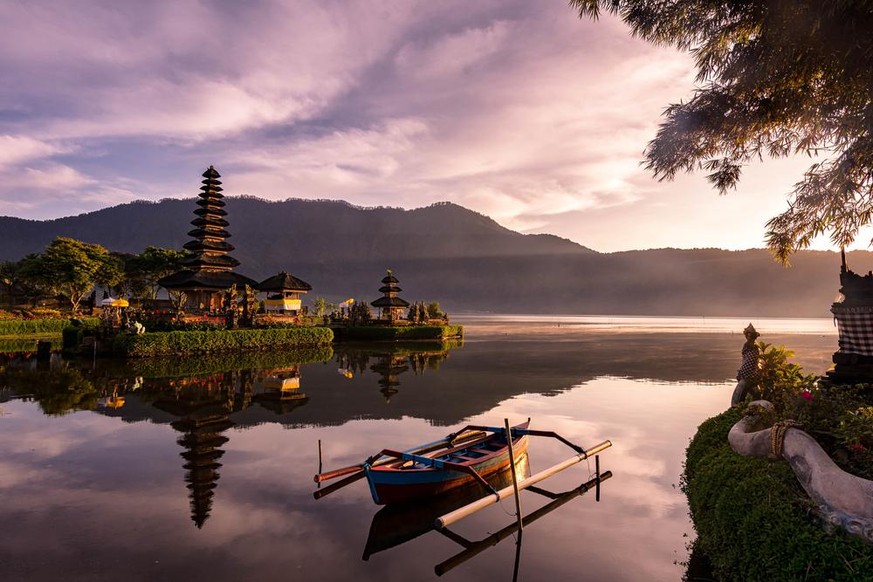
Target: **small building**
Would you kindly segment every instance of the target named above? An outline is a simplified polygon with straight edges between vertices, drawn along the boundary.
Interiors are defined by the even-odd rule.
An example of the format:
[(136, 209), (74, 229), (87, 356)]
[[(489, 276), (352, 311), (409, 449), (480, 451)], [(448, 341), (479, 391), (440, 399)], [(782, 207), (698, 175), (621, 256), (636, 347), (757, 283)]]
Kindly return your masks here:
[(379, 290), (384, 295), (370, 303), (374, 307), (380, 309), (380, 319), (385, 320), (392, 323), (403, 318), (410, 304), (396, 295), (403, 290), (399, 286), (399, 282), (390, 269), (388, 269), (385, 276), (381, 281), (383, 285)]
[(831, 308), (838, 330), (838, 351), (833, 354), (832, 360), (836, 366), (826, 373), (832, 384), (859, 384), (873, 382), (873, 272), (869, 272), (865, 275), (860, 275), (848, 269), (845, 256), (845, 251), (841, 251), (842, 257), (842, 265), (840, 275), (840, 295)]
[(301, 296), (312, 289), (311, 285), (283, 271), (257, 284), (256, 290), (269, 294), (265, 301), (265, 310), (269, 313), (276, 313), (290, 315), (297, 315), (301, 309), (302, 303)]

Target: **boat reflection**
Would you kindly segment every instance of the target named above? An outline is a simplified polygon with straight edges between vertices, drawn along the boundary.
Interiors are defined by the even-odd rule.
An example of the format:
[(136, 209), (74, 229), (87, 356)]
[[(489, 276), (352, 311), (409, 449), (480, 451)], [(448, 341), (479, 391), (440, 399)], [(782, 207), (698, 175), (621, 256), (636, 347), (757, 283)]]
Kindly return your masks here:
[[(495, 546), (506, 538), (517, 534), (516, 545), (516, 554), (513, 581), (517, 580), (523, 531), (517, 521), (508, 525), (497, 532), (477, 541), (472, 542), (445, 528), (436, 530), (465, 548), (462, 551), (438, 564), (433, 569), (439, 577), (490, 548)], [(552, 499), (550, 502), (529, 514), (523, 516), (523, 526), (529, 525), (561, 507), (568, 502), (595, 488), (598, 493), (597, 498), (599, 502), (599, 491), (601, 483), (613, 477), (611, 471), (606, 471), (573, 489), (559, 494), (553, 493), (535, 486), (528, 487), (527, 490)]]
[[(479, 484), (474, 482), (434, 497), (426, 503), (416, 502), (383, 506), (374, 516), (363, 555), (363, 560), (368, 560), (371, 555), (410, 541), (434, 529), (435, 519), (482, 497), (484, 488)], [(497, 491), (513, 484), (511, 466), (508, 464), (502, 469), (486, 479)], [(530, 467), (527, 453), (515, 459), (516, 475), (519, 481), (530, 476)]]
[[(397, 547), (432, 531), (436, 531), (461, 546), (463, 550), (434, 566), (435, 574), (441, 576), (511, 536), (516, 535), (516, 559), (514, 580), (517, 575), (522, 536), (518, 521), (512, 523), (495, 533), (476, 541), (471, 541), (446, 528), (438, 528), (435, 524), (437, 519), (482, 497), (483, 491), (480, 485), (475, 483), (433, 498), (427, 503), (413, 503), (385, 506), (373, 516), (362, 559), (366, 561), (375, 554)], [(571, 490), (561, 493), (554, 493), (536, 486), (531, 486), (526, 489), (551, 501), (527, 515), (523, 515), (522, 528), (538, 520), (592, 489), (598, 489), (597, 501), (599, 501), (599, 485), (612, 477), (612, 472), (606, 471)], [(487, 480), (497, 490), (512, 486), (512, 471), (508, 466)], [(515, 459), (516, 478), (519, 482), (531, 475), (528, 453)]]

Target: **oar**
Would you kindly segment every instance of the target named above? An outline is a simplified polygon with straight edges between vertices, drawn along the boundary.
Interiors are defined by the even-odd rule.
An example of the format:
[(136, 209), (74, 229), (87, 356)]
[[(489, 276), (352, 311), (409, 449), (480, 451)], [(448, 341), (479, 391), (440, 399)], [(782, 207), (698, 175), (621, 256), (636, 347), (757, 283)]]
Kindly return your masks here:
[(363, 471), (364, 463), (345, 467), (331, 471), (317, 474), (313, 477), (316, 483), (320, 483), (329, 480), (346, 475)]
[(349, 476), (326, 487), (325, 488), (316, 490), (313, 494), (314, 498), (317, 500), (360, 479), (365, 476), (365, 471), (359, 470), (358, 472), (354, 473)]

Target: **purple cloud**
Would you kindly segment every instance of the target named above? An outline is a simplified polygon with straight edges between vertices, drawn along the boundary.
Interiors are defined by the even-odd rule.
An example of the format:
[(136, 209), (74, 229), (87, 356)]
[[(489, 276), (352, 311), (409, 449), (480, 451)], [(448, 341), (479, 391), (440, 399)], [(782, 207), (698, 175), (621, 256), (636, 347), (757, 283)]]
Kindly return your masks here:
[[(608, 16), (595, 23), (578, 19), (563, 1), (504, 0), (428, 2), (279, 0), (240, 3), (216, 0), (122, 3), (95, 0), (72, 3), (35, 0), (0, 4), (0, 65), (5, 81), (0, 91), (0, 214), (46, 219), (133, 200), (194, 195), (202, 168), (214, 163), (225, 176), (228, 193), (271, 198), (341, 198), (356, 204), (416, 207), (447, 199), (487, 214), (511, 228), (529, 232), (553, 232), (600, 250), (686, 244), (676, 238), (676, 221), (700, 238), (697, 246), (760, 247), (760, 230), (737, 235), (701, 176), (664, 184), (655, 183), (638, 165), (646, 142), (654, 136), (661, 111), (668, 103), (686, 97), (692, 87), (692, 64), (689, 57), (633, 39), (623, 24)], [(656, 203), (684, 200), (689, 190), (702, 199), (698, 210), (719, 216), (720, 229), (697, 230), (700, 217), (675, 214), (671, 229), (655, 223), (633, 233)], [(786, 174), (768, 195), (781, 206), (797, 175)], [(601, 234), (594, 224), (604, 212), (614, 217), (614, 229)]]

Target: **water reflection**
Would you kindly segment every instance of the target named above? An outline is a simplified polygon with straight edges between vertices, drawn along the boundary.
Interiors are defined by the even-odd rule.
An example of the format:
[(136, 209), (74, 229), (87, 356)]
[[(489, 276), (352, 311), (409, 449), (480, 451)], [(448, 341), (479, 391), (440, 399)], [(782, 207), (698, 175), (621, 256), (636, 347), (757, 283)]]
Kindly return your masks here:
[[(4, 552), (0, 573), (3, 581), (209, 579), (214, 581), (303, 579), (372, 581), (433, 578), (431, 567), (458, 553), (457, 542), (432, 532), (361, 558), (376, 511), (366, 487), (349, 487), (328, 503), (312, 501), (312, 475), (317, 469), (319, 440), (325, 444), (325, 462), (334, 467), (359, 462), (363, 447), (406, 446), (437, 438), (463, 425), (532, 418), (537, 428), (556, 430), (574, 442), (595, 442), (608, 437), (615, 443), (604, 459), (617, 476), (604, 487), (604, 503), (595, 504), (593, 494), (567, 505), (526, 529), (518, 576), (522, 580), (681, 580), (691, 530), (684, 498), (676, 486), (688, 440), (701, 420), (726, 409), (739, 361), (740, 334), (571, 333), (537, 335), (524, 326), (479, 332), (470, 324), (463, 348), (425, 350), (424, 362), (404, 355), (407, 369), (394, 376), (396, 392), (386, 401), (377, 366), (398, 353), (330, 351), (305, 357), (279, 354), (121, 362), (0, 363), (0, 496), (0, 522), (11, 524), (0, 536)], [(511, 577), (517, 548), (506, 540), (451, 571), (452, 581), (505, 580)], [(457, 524), (456, 533), (472, 543), (506, 527), (512, 507), (496, 505)], [(806, 335), (766, 340), (796, 349), (808, 360), (835, 351), (835, 338)], [(549, 479), (551, 491), (571, 491), (592, 472), (582, 465)], [(564, 458), (565, 447), (541, 441), (532, 452), (531, 463), (547, 466)], [(545, 499), (535, 493), (522, 493), (523, 511), (531, 514)], [(275, 380), (282, 380), (272, 410), (266, 394)], [(209, 424), (210, 405), (228, 421)], [(277, 376), (297, 373), (296, 389)]]
[[(335, 351), (331, 348), (264, 354), (251, 354), (189, 358), (152, 358), (126, 361), (112, 360), (64, 360), (55, 355), (50, 363), (28, 358), (7, 360), (0, 368), (0, 390), (7, 391), (7, 396), (37, 402), (46, 414), (57, 415), (79, 410), (93, 410), (132, 421), (140, 420), (148, 413), (143, 404), (185, 419), (197, 415), (221, 414), (228, 416), (248, 409), (255, 403), (283, 418), (308, 402), (310, 397), (303, 389), (304, 367), (334, 360), (343, 379), (372, 382), (388, 403), (399, 390), (402, 375), (422, 376), (427, 370), (436, 371), (452, 349), (460, 347), (461, 342), (420, 342), (413, 344), (388, 344), (376, 347), (349, 345)], [(332, 399), (335, 390), (344, 388), (342, 380), (327, 379), (321, 369), (311, 368), (324, 396)], [(238, 422), (248, 425), (254, 417), (263, 422), (263, 416), (248, 414)], [(327, 418), (322, 423), (331, 425), (334, 420)]]
[(612, 472), (606, 472), (568, 491), (561, 493), (556, 493), (537, 487), (529, 487), (528, 490), (548, 498), (550, 502), (529, 514), (523, 516), (523, 524), (516, 522), (511, 523), (498, 531), (477, 541), (471, 541), (446, 529), (437, 530), (442, 534), (463, 547), (462, 551), (438, 564), (433, 568), (438, 577), (443, 575), (511, 536), (516, 535), (516, 550), (512, 581), (516, 581), (518, 577), (523, 537), (523, 526), (532, 524), (552, 512), (560, 508), (567, 503), (593, 489), (597, 490), (599, 499), (600, 485), (612, 477)]
[[(436, 528), (435, 523), (438, 518), (481, 498), (483, 494), (480, 485), (472, 484), (436, 497), (426, 502), (386, 505), (373, 516), (362, 558), (366, 562), (375, 554), (395, 548), (431, 532), (437, 532), (461, 547), (460, 551), (434, 565), (434, 572), (440, 577), (512, 536), (516, 539), (515, 559), (512, 579), (517, 580), (522, 544), (523, 525), (530, 525), (592, 489), (597, 489), (597, 501), (600, 501), (600, 485), (612, 477), (612, 473), (607, 471), (568, 491), (557, 493), (535, 486), (530, 486), (525, 490), (550, 500), (546, 504), (526, 514), (522, 512), (522, 520), (515, 519), (495, 533), (490, 533), (473, 541), (449, 528)], [(488, 478), (488, 482), (497, 490), (512, 486), (513, 478), (512, 469), (508, 466)], [(515, 477), (519, 481), (531, 476), (529, 454), (525, 453), (515, 460)]]
[(424, 374), (426, 370), (438, 370), (441, 363), (449, 356), (449, 350), (463, 346), (460, 339), (441, 342), (426, 342), (402, 343), (389, 346), (377, 346), (362, 344), (343, 345), (335, 354), (339, 374), (348, 379), (352, 379), (368, 370), (379, 376), (377, 383), (386, 403), (390, 403), (392, 397), (398, 393), (401, 383), (400, 376), (411, 370), (417, 376)]
[(350, 346), (335, 353), (329, 348), (278, 353), (195, 358), (156, 358), (123, 362), (113, 360), (93, 362), (78, 360), (65, 361), (55, 355), (49, 363), (30, 358), (7, 361), (0, 370), (0, 387), (5, 398), (36, 402), (45, 415), (57, 416), (87, 410), (131, 422), (146, 420), (168, 424), (181, 435), (175, 440), (182, 448), (184, 479), (189, 495), (192, 520), (199, 530), (209, 518), (220, 475), (221, 462), (230, 429), (251, 424), (251, 417), (257, 418), (256, 424), (270, 421), (257, 414), (247, 414), (255, 404), (283, 421), (311, 399), (304, 390), (304, 364), (325, 363), (335, 357), (347, 380), (368, 370), (376, 376), (375, 382), (388, 402), (400, 383), (397, 377), (411, 369), (417, 376), (427, 369), (436, 369), (458, 343), (437, 342), (414, 345), (387, 345), (380, 348)]

